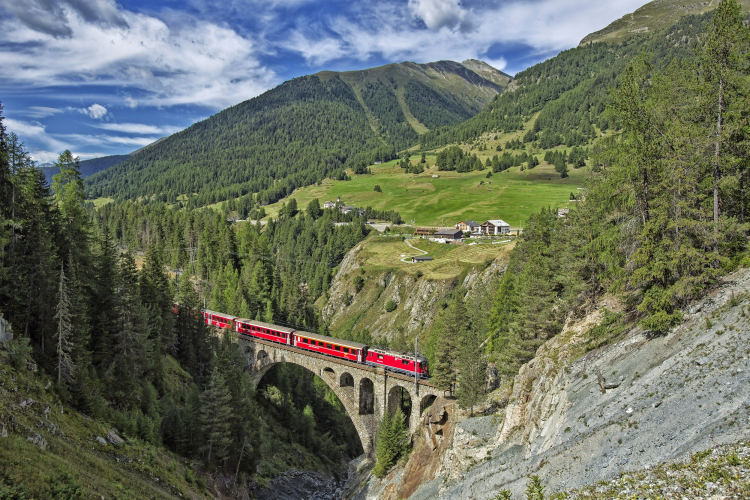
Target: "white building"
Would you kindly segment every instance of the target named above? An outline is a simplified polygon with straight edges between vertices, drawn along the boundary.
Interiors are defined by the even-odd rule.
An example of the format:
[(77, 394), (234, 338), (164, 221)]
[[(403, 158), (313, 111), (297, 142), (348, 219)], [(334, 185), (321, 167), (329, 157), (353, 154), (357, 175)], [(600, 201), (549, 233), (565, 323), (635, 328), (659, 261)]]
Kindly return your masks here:
[(489, 220), (482, 224), (481, 223), (482, 233), (484, 234), (491, 235), (495, 235), (510, 234), (510, 225), (502, 220), (498, 219), (496, 220)]

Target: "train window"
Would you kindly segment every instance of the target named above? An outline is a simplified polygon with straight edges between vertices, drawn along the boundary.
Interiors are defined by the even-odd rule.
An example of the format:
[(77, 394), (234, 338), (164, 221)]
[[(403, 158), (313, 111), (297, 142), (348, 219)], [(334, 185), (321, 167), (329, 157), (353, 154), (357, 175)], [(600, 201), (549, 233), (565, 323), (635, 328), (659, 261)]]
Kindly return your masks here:
[(331, 349), (332, 349), (332, 345), (330, 344), (326, 344), (326, 348)]
[(341, 347), (337, 345), (335, 347), (336, 352), (337, 351), (341, 351)]
[(305, 338), (303, 340), (304, 343), (309, 343), (309, 339)]
[(343, 352), (348, 354), (349, 352), (349, 348), (345, 347), (343, 348)]
[(377, 355), (377, 359), (381, 360), (383, 359), (383, 355), (379, 354)]
[(407, 365), (408, 365), (411, 363), (407, 360), (402, 360), (402, 364)]

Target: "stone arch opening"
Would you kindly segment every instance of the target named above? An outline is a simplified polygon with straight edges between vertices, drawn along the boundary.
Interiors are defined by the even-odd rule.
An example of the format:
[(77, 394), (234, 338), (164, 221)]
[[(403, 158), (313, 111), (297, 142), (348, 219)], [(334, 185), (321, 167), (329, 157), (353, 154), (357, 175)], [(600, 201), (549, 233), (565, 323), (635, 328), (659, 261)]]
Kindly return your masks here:
[(433, 395), (427, 395), (422, 398), (422, 399), (420, 403), (420, 415), (423, 415), (426, 410), (434, 403), (437, 398), (437, 396)]
[(354, 379), (352, 375), (347, 372), (345, 372), (341, 375), (340, 380), (340, 387), (349, 387), (353, 388), (354, 386)]
[(333, 369), (329, 367), (325, 367), (323, 370), (324, 373), (326, 374), (335, 375), (335, 373)]
[(400, 408), (405, 418), (404, 422), (407, 428), (409, 428), (412, 405), (412, 401), (411, 396), (408, 390), (400, 386), (395, 386), (390, 389), (388, 393), (387, 409), (392, 418)]
[(363, 378), (360, 382), (359, 405), (359, 415), (369, 415), (374, 414), (374, 384), (369, 378)]
[(267, 353), (263, 350), (259, 350), (256, 355), (256, 360), (259, 361), (263, 360), (265, 358), (269, 357)]
[[(345, 446), (346, 453), (350, 456), (357, 456), (371, 451), (372, 441), (367, 431), (358, 417), (352, 410), (352, 404), (346, 394), (337, 390), (335, 380), (325, 380), (329, 377), (320, 377), (308, 367), (292, 362), (281, 362), (274, 363), (268, 368), (264, 368), (257, 381), (256, 397), (260, 404), (265, 405), (269, 411), (278, 413), (288, 411), (289, 406), (284, 402), (284, 398), (289, 398), (295, 407), (302, 411), (308, 404), (316, 416), (314, 428), (321, 434), (325, 431), (330, 431), (335, 443)], [(326, 405), (330, 406), (321, 413), (321, 419), (328, 413), (340, 411), (342, 407), (348, 419), (336, 419), (343, 425), (323, 428), (324, 420), (318, 421), (318, 409)], [(335, 403), (330, 402), (331, 393), (321, 394), (320, 381), (323, 381), (333, 395)], [(323, 373), (327, 375), (334, 372), (329, 368), (324, 368)], [(311, 443), (301, 443), (306, 446)]]

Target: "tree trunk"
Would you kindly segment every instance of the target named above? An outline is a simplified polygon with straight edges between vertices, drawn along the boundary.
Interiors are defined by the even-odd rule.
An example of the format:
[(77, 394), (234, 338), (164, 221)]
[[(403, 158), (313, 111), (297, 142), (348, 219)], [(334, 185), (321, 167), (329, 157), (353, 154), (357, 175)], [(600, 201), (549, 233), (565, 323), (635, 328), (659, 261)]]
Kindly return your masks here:
[(718, 106), (717, 129), (717, 134), (715, 148), (715, 153), (714, 170), (713, 174), (714, 178), (714, 198), (713, 202), (714, 227), (715, 238), (714, 245), (714, 252), (718, 253), (718, 233), (719, 211), (719, 183), (720, 167), (719, 162), (721, 138), (722, 118), (722, 108), (723, 104), (722, 99), (723, 85), (723, 81), (720, 77), (719, 86)]

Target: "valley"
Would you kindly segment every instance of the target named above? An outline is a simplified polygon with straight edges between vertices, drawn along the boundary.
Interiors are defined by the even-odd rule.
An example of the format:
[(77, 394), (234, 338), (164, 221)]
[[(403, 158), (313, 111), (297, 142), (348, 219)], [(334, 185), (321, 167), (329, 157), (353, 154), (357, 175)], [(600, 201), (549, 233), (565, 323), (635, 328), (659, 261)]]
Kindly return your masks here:
[[(103, 85), (102, 55), (91, 50), (91, 67), (61, 79), (81, 101), (54, 109), (39, 97), (19, 112), (13, 89), (0, 107), (0, 498), (127, 498), (381, 500), (569, 500), (622, 498), (734, 500), (750, 497), (750, 194), (746, 188), (750, 174), (750, 5), (747, 0), (653, 1), (628, 14), (596, 20), (598, 32), (570, 34), (570, 19), (544, 33), (532, 25), (523, 36), (507, 25), (526, 4), (503, 5), (415, 2), (391, 4), (254, 3), (252, 25), (235, 6), (193, 18), (202, 7), (157, 6), (149, 13), (103, 0), (89, 11), (67, 2), (60, 10), (58, 32), (28, 17), (27, 6), (0, 7), (0, 21), (35, 31), (39, 47), (48, 42), (71, 51), (82, 27), (105, 32), (118, 87)], [(144, 49), (159, 56), (158, 70), (140, 66), (145, 56), (124, 50), (123, 41), (138, 31), (147, 42), (153, 30), (170, 43)], [(82, 161), (66, 143), (125, 144), (119, 154)], [(583, 4), (576, 25), (602, 12)], [(270, 19), (286, 32), (284, 38), (259, 26)], [(141, 32), (138, 23), (159, 11), (163, 17)], [(209, 50), (200, 38), (210, 34), (222, 48)], [(96, 87), (98, 103), (85, 103), (84, 93)], [(201, 71), (188, 71), (179, 59), (195, 60)], [(513, 41), (494, 38), (498, 30), (516, 33)], [(64, 95), (57, 86), (41, 86), (47, 95)], [(353, 36), (355, 21), (374, 26)], [(38, 154), (57, 159), (40, 168)], [(39, 152), (41, 141), (62, 153)], [(503, 71), (536, 57), (519, 71)], [(118, 54), (134, 54), (123, 67)]]

